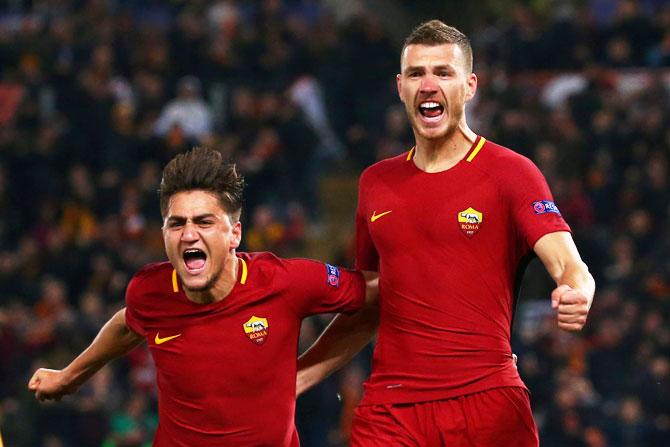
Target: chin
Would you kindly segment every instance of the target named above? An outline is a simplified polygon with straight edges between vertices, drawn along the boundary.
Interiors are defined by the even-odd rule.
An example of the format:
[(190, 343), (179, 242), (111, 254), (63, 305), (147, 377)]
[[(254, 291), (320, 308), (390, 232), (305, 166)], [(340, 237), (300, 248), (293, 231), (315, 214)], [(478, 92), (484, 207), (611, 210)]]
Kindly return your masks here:
[(184, 289), (193, 292), (205, 292), (211, 290), (218, 281), (222, 272), (206, 274), (205, 270), (196, 276), (190, 276), (188, 272), (184, 276), (180, 278)]
[(210, 282), (202, 271), (199, 275), (192, 275), (186, 270), (182, 272), (178, 272), (179, 280), (181, 284), (185, 290), (194, 291), (201, 291), (205, 290), (210, 287)]
[(184, 289), (193, 292), (203, 292), (207, 291), (212, 288), (210, 283), (198, 284), (192, 284), (194, 285), (183, 283), (183, 285)]
[(457, 131), (458, 125), (450, 125), (446, 123), (438, 127), (431, 127), (427, 128), (425, 127), (419, 128), (419, 135), (424, 138), (430, 140), (437, 140), (447, 138), (451, 136)]
[(430, 140), (436, 140), (441, 139), (450, 134), (449, 129), (436, 128), (432, 128), (428, 129), (422, 128), (424, 129), (419, 129), (419, 135), (423, 138)]

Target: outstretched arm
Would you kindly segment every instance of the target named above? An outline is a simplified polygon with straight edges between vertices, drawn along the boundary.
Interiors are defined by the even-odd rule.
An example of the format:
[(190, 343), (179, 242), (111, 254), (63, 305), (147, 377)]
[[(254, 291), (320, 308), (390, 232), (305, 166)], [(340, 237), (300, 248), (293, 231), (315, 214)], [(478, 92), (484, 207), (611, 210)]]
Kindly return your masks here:
[(129, 329), (126, 324), (125, 315), (125, 307), (114, 315), (102, 328), (92, 343), (64, 369), (58, 370), (40, 368), (33, 375), (28, 384), (28, 388), (35, 393), (36, 398), (41, 401), (54, 399), (58, 400), (65, 395), (73, 393), (95, 373), (110, 361), (131, 351), (143, 341), (143, 337)]
[(338, 314), (310, 348), (299, 357), (296, 387), (296, 394), (298, 395), (315, 385), (346, 364), (369, 343), (376, 333), (379, 321), (378, 294), (378, 274), (374, 272), (363, 272), (367, 283), (365, 305), (360, 311), (352, 315)]
[(595, 292), (595, 282), (586, 265), (582, 260), (569, 232), (554, 232), (541, 237), (534, 246), (534, 250), (557, 285), (551, 295), (552, 308), (557, 310), (558, 328), (569, 331), (577, 331), (582, 329), (586, 322)]

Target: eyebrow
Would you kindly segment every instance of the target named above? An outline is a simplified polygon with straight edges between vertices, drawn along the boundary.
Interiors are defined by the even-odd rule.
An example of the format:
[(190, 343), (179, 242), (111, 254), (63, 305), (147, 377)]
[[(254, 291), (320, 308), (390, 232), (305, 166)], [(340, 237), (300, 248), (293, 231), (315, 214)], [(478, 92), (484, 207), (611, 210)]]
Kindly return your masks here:
[[(434, 71), (437, 70), (443, 70), (445, 69), (450, 70), (454, 70), (455, 72), (456, 68), (453, 65), (449, 64), (441, 64), (443, 65), (439, 65), (431, 66), (430, 69)], [(412, 71), (426, 71), (426, 67), (424, 66), (409, 66), (404, 69), (403, 73), (409, 72)]]
[[(217, 218), (215, 214), (211, 213), (207, 213), (205, 214), (198, 215), (192, 217), (192, 221), (195, 223), (201, 222), (203, 220), (210, 218)], [(166, 220), (169, 222), (182, 222), (187, 220), (188, 218), (184, 216), (174, 215), (173, 216), (169, 216)]]

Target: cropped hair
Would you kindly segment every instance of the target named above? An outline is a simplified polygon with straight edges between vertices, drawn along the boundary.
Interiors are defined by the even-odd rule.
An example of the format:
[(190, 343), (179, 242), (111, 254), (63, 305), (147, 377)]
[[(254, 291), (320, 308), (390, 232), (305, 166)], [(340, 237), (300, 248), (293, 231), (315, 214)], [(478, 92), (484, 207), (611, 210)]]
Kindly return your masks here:
[(220, 152), (209, 148), (195, 147), (187, 152), (177, 155), (164, 168), (159, 190), (161, 215), (165, 217), (169, 204), (169, 200), (174, 194), (185, 191), (201, 190), (209, 192), (216, 196), (222, 208), (236, 221), (240, 219), (243, 197), (244, 179), (238, 172), (234, 163), (227, 163), (223, 158)]
[(445, 44), (454, 44), (458, 46), (464, 54), (467, 68), (472, 72), (473, 66), (473, 58), (472, 49), (469, 38), (463, 33), (454, 27), (447, 25), (439, 20), (430, 20), (419, 25), (409, 34), (404, 43), (401, 53), (401, 56), (407, 46), (415, 44), (434, 46)]

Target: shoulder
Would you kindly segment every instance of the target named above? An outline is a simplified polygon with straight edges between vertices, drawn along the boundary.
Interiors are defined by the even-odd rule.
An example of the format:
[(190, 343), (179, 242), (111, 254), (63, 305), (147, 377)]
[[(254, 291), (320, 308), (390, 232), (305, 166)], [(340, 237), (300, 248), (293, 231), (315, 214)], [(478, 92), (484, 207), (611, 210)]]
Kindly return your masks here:
[(400, 168), (401, 170), (408, 161), (408, 154), (412, 151), (408, 151), (396, 156), (382, 160), (366, 168), (361, 175), (360, 182), (362, 186), (378, 179), (382, 179), (395, 176)]
[(136, 281), (143, 281), (147, 280), (156, 279), (165, 275), (170, 275), (174, 269), (171, 263), (167, 261), (161, 262), (147, 264), (138, 270), (131, 280)]
[(277, 272), (283, 270), (283, 259), (270, 252), (243, 252), (237, 251), (236, 255), (241, 261), (243, 270), (241, 275), (247, 275), (247, 281), (252, 281), (256, 286), (273, 282)]
[(245, 274), (244, 269), (246, 269), (245, 283), (255, 288), (267, 289), (282, 293), (288, 290), (301, 290), (314, 279), (322, 274), (326, 277), (327, 269), (326, 264), (322, 262), (303, 258), (282, 258), (270, 252), (238, 252), (237, 255), (243, 262), (240, 280)]
[(256, 269), (264, 269), (276, 267), (276, 266), (281, 264), (282, 259), (273, 253), (268, 251), (260, 252), (245, 252), (237, 251), (236, 256), (246, 263), (250, 267), (252, 266)]
[(534, 177), (538, 176), (543, 177), (536, 165), (528, 158), (508, 148), (488, 140), (478, 155), (473, 161), (473, 165), (499, 181), (505, 182), (512, 181), (517, 182), (521, 179), (529, 176)]
[(487, 140), (480, 154), (483, 160), (497, 168), (503, 165), (511, 164), (513, 167), (522, 166), (534, 165), (532, 161), (526, 157), (511, 149), (491, 141)]
[(300, 266), (306, 263), (317, 263), (318, 261), (300, 258), (283, 258), (278, 256), (271, 252), (237, 252), (239, 258), (246, 262), (250, 272), (257, 272), (265, 275), (272, 274), (276, 275), (300, 269)]
[(171, 263), (167, 262), (154, 263), (148, 264), (143, 267), (133, 276), (128, 285), (127, 294), (129, 298), (148, 292), (155, 291), (167, 291), (172, 290), (172, 277), (174, 269)]

